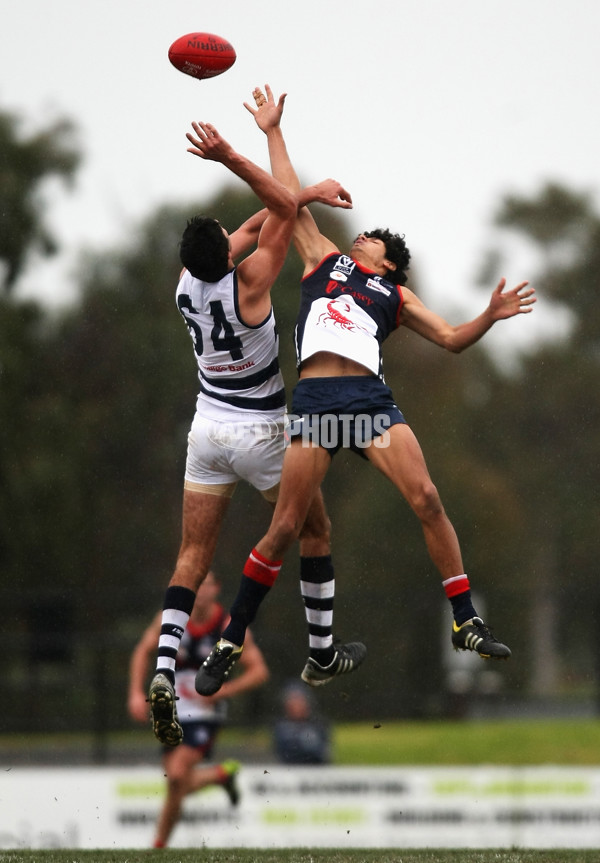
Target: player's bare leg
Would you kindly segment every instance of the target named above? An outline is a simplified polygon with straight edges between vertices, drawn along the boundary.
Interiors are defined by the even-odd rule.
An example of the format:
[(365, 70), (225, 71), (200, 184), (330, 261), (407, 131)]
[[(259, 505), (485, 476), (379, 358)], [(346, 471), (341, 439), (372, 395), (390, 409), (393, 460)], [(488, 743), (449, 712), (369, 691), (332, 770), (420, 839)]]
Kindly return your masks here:
[(374, 442), (364, 451), (368, 458), (398, 488), (420, 520), (429, 553), (442, 578), (445, 591), (452, 604), (455, 618), (452, 635), (452, 643), (456, 649), (476, 651), (483, 658), (509, 658), (510, 649), (494, 637), (489, 628), (477, 615), (472, 605), (469, 581), (464, 571), (459, 543), (454, 529), (445, 511), (436, 488), (429, 475), (421, 448), (414, 434), (408, 425), (399, 423), (392, 426), (382, 437), (377, 439), (378, 447)]
[[(279, 490), (272, 520), (267, 534), (252, 552), (245, 566), (239, 591), (231, 609), (231, 619), (221, 638), (197, 672), (195, 686), (199, 694), (209, 696), (218, 691), (228, 676), (242, 652), (246, 629), (254, 618), (260, 605), (274, 583), (280, 570), (283, 556), (299, 535), (312, 500), (329, 465), (329, 457), (313, 448), (303, 448), (300, 443), (292, 443), (285, 453)], [(267, 557), (272, 549), (279, 557)], [(265, 551), (259, 550), (263, 544)]]
[[(222, 523), (230, 503), (231, 498), (230, 494), (211, 494), (192, 491), (185, 489), (183, 497), (182, 539), (174, 572), (169, 585), (186, 587), (195, 593), (208, 572), (213, 559)], [(216, 486), (219, 490), (223, 486)]]
[[(267, 532), (255, 547), (261, 555), (272, 560), (280, 560), (297, 538), (301, 535), (310, 509), (311, 515), (305, 530), (306, 542), (315, 541), (318, 531), (314, 529), (318, 519), (326, 519), (320, 495), (320, 486), (331, 464), (331, 458), (323, 448), (297, 440), (290, 445), (285, 453), (279, 493), (271, 523)], [(323, 550), (323, 545), (319, 542), (319, 550)]]
[(213, 765), (202, 765), (203, 755), (201, 751), (191, 746), (185, 744), (174, 749), (167, 751), (163, 759), (163, 764), (167, 780), (167, 792), (164, 804), (159, 816), (154, 844), (155, 848), (166, 846), (174, 828), (180, 819), (183, 800), (188, 795), (210, 785), (222, 785), (234, 806), (239, 800), (239, 794), (235, 785), (235, 777), (239, 769), (239, 763), (234, 761)]
[(316, 557), (330, 554), (331, 544), (331, 523), (327, 513), (321, 489), (318, 488), (311, 502), (303, 525), (299, 535), (301, 557)]
[[(360, 641), (343, 644), (333, 641), (332, 635), (334, 582), (332, 562), (325, 557), (329, 555), (329, 521), (326, 514), (320, 486), (331, 463), (331, 457), (324, 448), (297, 440), (291, 444), (286, 453), (280, 493), (271, 525), (265, 537), (256, 545), (256, 550), (267, 560), (279, 560), (299, 535), (301, 543), (302, 592), (309, 629), (309, 642), (310, 656), (301, 674), (302, 681), (312, 686), (324, 685), (336, 676), (356, 670), (366, 656), (366, 648)], [(309, 576), (312, 564), (322, 570)], [(327, 535), (322, 534), (324, 522), (327, 528)]]
[(174, 672), (178, 647), (194, 603), (197, 590), (207, 573), (213, 558), (221, 525), (230, 501), (230, 494), (209, 494), (185, 489), (183, 499), (183, 513), (182, 540), (175, 569), (165, 596), (161, 633), (159, 641), (156, 671), (150, 685), (148, 698), (152, 715), (152, 724), (155, 735), (160, 742), (166, 745), (175, 746), (181, 742), (183, 733), (177, 717)]
[(390, 443), (386, 446), (377, 446), (373, 443), (365, 449), (366, 456), (399, 490), (420, 520), (429, 554), (442, 578), (446, 579), (463, 573), (463, 562), (457, 537), (453, 527), (447, 516), (436, 488), (430, 477), (421, 448), (414, 434), (408, 425), (399, 423), (392, 426), (386, 433)]
[[(196, 677), (196, 689), (201, 694), (211, 694), (218, 691), (242, 647), (246, 629), (277, 577), (284, 555), (297, 538), (301, 537), (303, 555), (309, 552), (317, 556), (329, 554), (329, 525), (319, 491), (320, 485), (331, 463), (331, 457), (320, 447), (297, 440), (286, 449), (279, 493), (272, 521), (267, 533), (253, 550), (245, 565), (240, 588), (231, 610), (231, 620), (220, 642), (215, 647)], [(327, 668), (315, 669), (314, 680), (304, 680), (312, 685), (320, 685), (329, 681), (336, 675), (354, 670), (362, 661), (367, 651), (363, 644), (330, 646), (331, 660)], [(324, 533), (321, 524), (326, 524), (327, 538)]]
[(167, 795), (158, 819), (156, 835), (154, 843), (155, 847), (165, 847), (175, 826), (180, 819), (182, 802), (188, 792), (189, 776), (194, 768), (202, 759), (201, 753), (189, 746), (184, 745), (165, 753), (163, 760), (164, 769), (167, 780)]

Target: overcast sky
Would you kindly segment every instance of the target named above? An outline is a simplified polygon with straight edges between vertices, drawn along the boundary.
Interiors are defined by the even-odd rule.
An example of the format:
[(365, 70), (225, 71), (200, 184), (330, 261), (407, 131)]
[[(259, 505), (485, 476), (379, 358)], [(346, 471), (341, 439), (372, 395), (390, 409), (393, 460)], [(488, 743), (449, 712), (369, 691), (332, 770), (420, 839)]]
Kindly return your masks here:
[[(220, 4), (186, 0), (86, 0), (25, 0), (5, 5), (0, 36), (0, 108), (14, 110), (35, 125), (65, 114), (78, 124), (85, 162), (73, 195), (57, 194), (50, 216), (65, 249), (59, 260), (28, 273), (23, 287), (47, 298), (63, 299), (73, 295), (69, 275), (79, 248), (115, 245), (137, 221), (163, 202), (184, 202), (215, 191), (228, 177), (222, 166), (204, 162), (186, 153), (185, 133), (193, 119), (210, 121), (242, 152), (267, 167), (265, 140), (242, 105), (255, 85), (270, 82), (276, 94), (288, 91), (284, 128), (291, 156), (305, 183), (333, 175), (351, 191), (356, 209), (345, 216), (352, 230), (382, 226), (404, 232), (429, 303), (445, 315), (453, 307), (474, 315), (482, 309), (472, 292), (479, 265), (492, 235), (490, 220), (504, 192), (534, 195), (546, 180), (554, 180), (597, 196), (600, 146), (600, 64), (598, 60), (599, 0), (456, 0), (383, 0), (371, 4), (345, 0), (304, 0), (298, 4), (261, 0), (225, 0)], [(212, 32), (227, 38), (237, 50), (237, 64), (221, 76), (201, 83), (175, 70), (167, 60), (167, 48), (177, 37), (192, 31)], [(502, 338), (528, 338), (534, 322), (526, 316), (503, 325)], [(528, 262), (515, 254), (503, 272), (511, 284), (529, 276)], [(544, 320), (541, 301), (533, 315)]]

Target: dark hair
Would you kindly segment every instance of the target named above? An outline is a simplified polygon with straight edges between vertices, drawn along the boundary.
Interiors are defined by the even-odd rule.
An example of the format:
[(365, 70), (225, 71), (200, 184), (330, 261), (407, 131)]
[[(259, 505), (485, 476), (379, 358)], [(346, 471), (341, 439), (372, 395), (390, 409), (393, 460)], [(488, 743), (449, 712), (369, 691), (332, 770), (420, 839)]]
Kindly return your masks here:
[(387, 280), (395, 284), (404, 285), (407, 279), (406, 271), (408, 270), (411, 256), (404, 239), (404, 235), (394, 234), (388, 229), (378, 229), (372, 231), (364, 232), (364, 236), (378, 239), (384, 242), (386, 252), (386, 256), (392, 263), (396, 264), (396, 270), (388, 270)]
[(203, 216), (196, 216), (187, 222), (180, 244), (180, 259), (182, 264), (195, 278), (210, 282), (217, 282), (228, 272), (229, 243), (219, 222), (214, 218)]

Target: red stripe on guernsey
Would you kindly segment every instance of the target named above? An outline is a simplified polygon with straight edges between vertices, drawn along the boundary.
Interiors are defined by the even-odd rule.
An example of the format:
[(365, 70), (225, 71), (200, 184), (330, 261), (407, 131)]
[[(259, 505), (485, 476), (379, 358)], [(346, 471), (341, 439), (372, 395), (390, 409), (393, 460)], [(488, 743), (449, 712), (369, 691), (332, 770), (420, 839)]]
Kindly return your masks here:
[(301, 281), (303, 281), (315, 272), (328, 258), (339, 257), (340, 253), (341, 252), (337, 251), (331, 253), (327, 255), (308, 273), (303, 275)]
[(225, 616), (223, 607), (219, 604), (217, 604), (208, 621), (197, 621), (190, 618), (186, 627), (190, 634), (194, 638), (201, 638), (216, 629), (223, 629), (227, 620)]
[(401, 311), (404, 304), (404, 298), (400, 284), (394, 287), (396, 287), (399, 297), (400, 301), (397, 312), (396, 317), (396, 329), (400, 325), (400, 321)]
[(243, 572), (244, 575), (266, 586), (271, 587), (274, 583), (281, 569), (282, 561), (271, 561), (269, 560), (253, 549), (244, 567)]
[(450, 598), (467, 591), (470, 589), (470, 584), (467, 575), (460, 575), (448, 579), (443, 582), (443, 586), (447, 597)]

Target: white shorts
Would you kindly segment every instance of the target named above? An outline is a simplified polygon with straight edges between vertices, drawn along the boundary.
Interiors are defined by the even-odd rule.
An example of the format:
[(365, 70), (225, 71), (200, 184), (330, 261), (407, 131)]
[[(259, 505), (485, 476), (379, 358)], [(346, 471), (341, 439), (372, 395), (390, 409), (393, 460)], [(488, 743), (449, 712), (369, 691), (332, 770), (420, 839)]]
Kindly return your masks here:
[(246, 481), (260, 491), (271, 489), (279, 483), (285, 447), (285, 424), (283, 416), (277, 421), (259, 418), (248, 421), (225, 422), (207, 418), (196, 412), (189, 434), (185, 475), (185, 488), (201, 490), (206, 486), (224, 486), (234, 484), (241, 479)]

